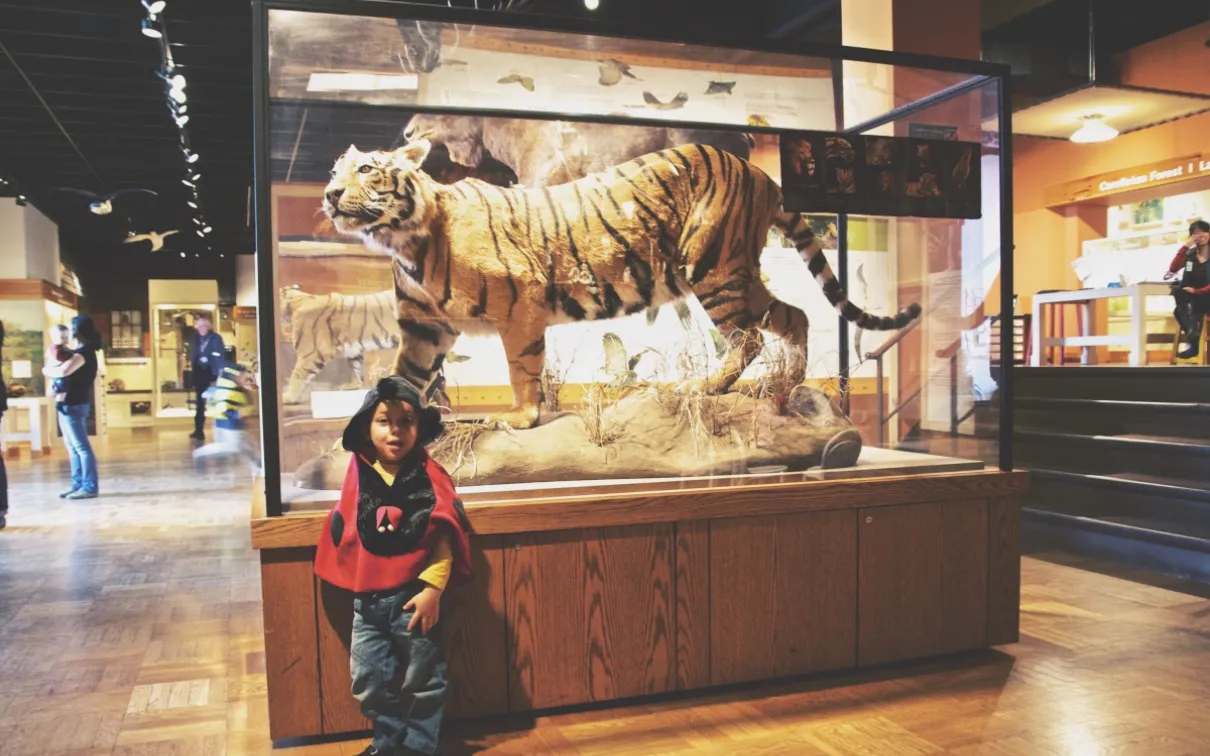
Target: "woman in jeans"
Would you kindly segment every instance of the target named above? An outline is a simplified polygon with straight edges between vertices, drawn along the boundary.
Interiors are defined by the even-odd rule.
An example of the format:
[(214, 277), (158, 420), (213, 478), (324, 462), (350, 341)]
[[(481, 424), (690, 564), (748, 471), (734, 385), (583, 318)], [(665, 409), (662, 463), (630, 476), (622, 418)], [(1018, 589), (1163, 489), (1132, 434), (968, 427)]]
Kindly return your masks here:
[(69, 453), (73, 486), (58, 496), (65, 499), (89, 499), (98, 497), (98, 479), (96, 459), (88, 439), (87, 422), (91, 409), (92, 388), (98, 372), (97, 351), (100, 347), (100, 338), (91, 319), (85, 315), (79, 315), (72, 320), (75, 353), (69, 361), (57, 366), (44, 368), (43, 373), (50, 378), (67, 377), (65, 397), (57, 406), (60, 428)]

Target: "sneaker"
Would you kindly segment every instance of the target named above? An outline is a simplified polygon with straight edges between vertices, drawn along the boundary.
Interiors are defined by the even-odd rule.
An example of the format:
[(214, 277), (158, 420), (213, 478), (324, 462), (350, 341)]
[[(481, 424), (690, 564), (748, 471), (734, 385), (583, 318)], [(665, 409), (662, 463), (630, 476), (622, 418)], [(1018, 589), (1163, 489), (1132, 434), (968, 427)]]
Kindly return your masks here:
[(1191, 359), (1197, 357), (1200, 351), (1198, 345), (1195, 345), (1182, 351), (1177, 355), (1179, 359)]
[(80, 490), (80, 489), (74, 487), (70, 489), (62, 492), (58, 494), (58, 499), (67, 499)]
[(78, 490), (71, 493), (64, 498), (71, 500), (93, 499), (98, 497), (98, 492), (91, 492), (82, 490)]

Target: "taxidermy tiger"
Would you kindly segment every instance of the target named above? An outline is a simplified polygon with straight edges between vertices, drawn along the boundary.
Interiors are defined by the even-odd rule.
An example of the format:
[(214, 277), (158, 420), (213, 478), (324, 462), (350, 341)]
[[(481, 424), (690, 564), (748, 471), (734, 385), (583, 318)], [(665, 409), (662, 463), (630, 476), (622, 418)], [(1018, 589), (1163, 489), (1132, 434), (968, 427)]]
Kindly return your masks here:
[(370, 295), (311, 295), (292, 287), (286, 287), (280, 292), (282, 322), (288, 324), (296, 358), (283, 398), (283, 404), (298, 404), (307, 386), (333, 359), (344, 358), (353, 372), (354, 380), (350, 388), (362, 388), (364, 381), (364, 359), (367, 352), (385, 349), (397, 349), (400, 343), (397, 321), (397, 306), (394, 292), (389, 290)]
[(515, 404), (493, 420), (517, 428), (533, 427), (538, 418), (546, 329), (550, 324), (619, 317), (695, 294), (731, 348), (717, 374), (687, 387), (721, 394), (728, 389), (762, 348), (761, 330), (772, 332), (803, 353), (797, 384), (805, 377), (808, 320), (801, 310), (774, 299), (760, 279), (759, 258), (771, 226), (776, 225), (794, 244), (829, 301), (844, 318), (869, 331), (902, 328), (921, 312), (915, 303), (893, 317), (877, 317), (849, 302), (803, 217), (781, 211), (781, 188), (766, 174), (748, 162), (709, 146), (692, 145), (663, 150), (566, 184), (539, 189), (503, 188), (471, 178), (443, 186), (420, 170), (431, 146), (421, 139), (392, 151), (360, 152), (353, 146), (336, 161), (322, 207), (338, 230), (392, 256), (401, 340), (395, 370), (418, 384), (427, 386), (462, 329), (493, 325), (503, 340)]

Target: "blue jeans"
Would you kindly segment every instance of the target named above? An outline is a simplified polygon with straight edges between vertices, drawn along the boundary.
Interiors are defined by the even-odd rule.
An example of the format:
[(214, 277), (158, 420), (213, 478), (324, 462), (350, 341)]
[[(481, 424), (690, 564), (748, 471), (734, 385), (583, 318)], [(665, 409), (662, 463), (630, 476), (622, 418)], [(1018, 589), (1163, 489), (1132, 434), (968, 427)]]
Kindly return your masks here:
[[(406, 629), (414, 613), (402, 609), (423, 585), (412, 583), (395, 592), (355, 596), (351, 648), (352, 693), (361, 705), (361, 711), (373, 724), (373, 746), (377, 751), (389, 754), (405, 746), (425, 754), (436, 752), (445, 707), (446, 669), (440, 623), (424, 636), (419, 626), (410, 632)], [(411, 700), (405, 705), (400, 694), (409, 696)], [(403, 670), (402, 685), (396, 680)]]
[(61, 407), (58, 414), (60, 428), (69, 454), (73, 489), (89, 493), (98, 493), (98, 478), (96, 458), (90, 444), (87, 429), (87, 422), (91, 409), (90, 405), (69, 405)]

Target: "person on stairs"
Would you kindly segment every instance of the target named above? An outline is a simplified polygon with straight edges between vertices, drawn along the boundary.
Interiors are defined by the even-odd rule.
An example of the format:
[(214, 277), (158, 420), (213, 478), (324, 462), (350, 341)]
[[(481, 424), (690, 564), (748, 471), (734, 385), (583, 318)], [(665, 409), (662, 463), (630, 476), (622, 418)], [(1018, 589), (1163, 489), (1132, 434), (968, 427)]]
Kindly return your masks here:
[(1196, 220), (1190, 226), (1190, 236), (1182, 245), (1170, 264), (1169, 271), (1165, 276), (1165, 280), (1170, 280), (1180, 273), (1181, 277), (1179, 283), (1173, 285), (1172, 292), (1176, 304), (1174, 315), (1182, 332), (1187, 335), (1189, 347), (1177, 355), (1182, 359), (1191, 359), (1199, 354), (1204, 318), (1210, 311), (1210, 233), (1210, 221)]

